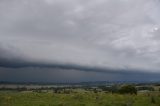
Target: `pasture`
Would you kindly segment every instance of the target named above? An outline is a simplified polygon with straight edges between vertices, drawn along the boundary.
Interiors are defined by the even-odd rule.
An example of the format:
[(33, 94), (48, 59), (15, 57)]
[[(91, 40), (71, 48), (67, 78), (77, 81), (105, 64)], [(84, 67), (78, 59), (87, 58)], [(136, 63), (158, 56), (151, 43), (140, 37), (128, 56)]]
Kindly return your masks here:
[(140, 92), (136, 94), (138, 95), (132, 94), (122, 94), (106, 92), (102, 91), (98, 92), (89, 91), (82, 89), (73, 89), (75, 90), (71, 90), (71, 92), (67, 93), (62, 92), (60, 93), (56, 93), (51, 90), (49, 91), (40, 92), (26, 91), (0, 91), (0, 106), (160, 106), (160, 95), (159, 91), (147, 92)]

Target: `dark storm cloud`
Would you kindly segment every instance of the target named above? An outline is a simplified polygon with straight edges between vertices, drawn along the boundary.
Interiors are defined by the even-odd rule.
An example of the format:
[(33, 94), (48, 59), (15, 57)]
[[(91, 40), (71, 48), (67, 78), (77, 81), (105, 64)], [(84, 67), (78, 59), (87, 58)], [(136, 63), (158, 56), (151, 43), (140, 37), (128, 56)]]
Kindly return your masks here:
[[(80, 66), (73, 64), (50, 64), (34, 62), (29, 62), (25, 61), (22, 59), (17, 60), (12, 58), (11, 60), (7, 59), (1, 58), (0, 65), (0, 73), (1, 77), (0, 80), (3, 81), (22, 81), (26, 82), (27, 81), (31, 82), (33, 81), (40, 82), (38, 81), (45, 82), (62, 82), (66, 81), (70, 82), (85, 81), (95, 81), (97, 80), (102, 81), (106, 80), (113, 81), (140, 81), (138, 80), (145, 81), (157, 81), (159, 80), (160, 74), (159, 73), (145, 72), (145, 70), (127, 69), (122, 70), (120, 69), (113, 69), (98, 67)], [(1, 53), (4, 52), (9, 53), (4, 50), (2, 51), (1, 49)]]
[(12, 56), (12, 60), (11, 58), (7, 58), (10, 56), (10, 52), (1, 48), (0, 51), (1, 55), (2, 53), (8, 55), (7, 57), (1, 57), (0, 58), (0, 73), (1, 77), (0, 80), (3, 81), (27, 81), (31, 82), (33, 81), (40, 82), (38, 81), (45, 82), (62, 82), (66, 81), (70, 82), (85, 81), (95, 81), (97, 80), (102, 81), (106, 80), (113, 81), (140, 81), (138, 80), (144, 81), (155, 81), (159, 80), (160, 75), (157, 73), (146, 72), (143, 70), (139, 70), (133, 69), (135, 70), (128, 69), (130, 70), (124, 69), (126, 70), (104, 68), (100, 67), (94, 67), (82, 66), (67, 64), (50, 64), (34, 62), (25, 61), (21, 58), (22, 59), (13, 58), (13, 53)]
[[(37, 68), (29, 67), (27, 68), (20, 68), (16, 69), (6, 68), (0, 68), (0, 73), (1, 75), (0, 80), (3, 81), (14, 81), (33, 82), (70, 82), (89, 81), (159, 81), (159, 79), (160, 75), (156, 73), (152, 73), (136, 72), (115, 72), (111, 72), (109, 73), (105, 72), (105, 73), (89, 71), (72, 70), (68, 70), (56, 68)], [(12, 70), (12, 74), (11, 72)]]
[[(50, 64), (52, 63), (35, 62), (32, 61), (32, 62), (26, 60), (22, 58), (18, 58), (15, 56), (14, 58), (14, 54), (10, 54), (10, 52), (1, 48), (0, 50), (0, 54), (5, 54), (5, 56), (1, 55), (0, 58), (0, 67), (7, 68), (11, 68), (15, 69), (22, 68), (34, 67), (41, 68), (50, 68), (55, 69), (55, 68), (67, 70), (72, 70), (87, 71), (99, 72), (104, 73), (119, 73), (123, 74), (123, 72), (125, 73), (129, 73), (127, 72), (129, 70), (123, 70), (117, 69), (119, 70), (114, 69), (110, 68), (112, 69), (107, 68), (92, 66), (93, 67), (87, 66), (82, 66), (75, 64), (66, 64), (54, 63)], [(137, 70), (132, 70), (132, 72), (129, 72), (130, 73), (134, 72)], [(11, 55), (12, 57), (12, 58), (10, 57)]]
[[(34, 72), (48, 68), (53, 69), (57, 68), (63, 70), (67, 70), (69, 71), (64, 71), (70, 73), (69, 70), (81, 70), (85, 72), (92, 71), (96, 73), (100, 76), (99, 72), (108, 73), (115, 73), (118, 77), (118, 73), (126, 75), (133, 74), (141, 76), (146, 73), (159, 72), (160, 60), (159, 56), (160, 46), (160, 40), (158, 36), (160, 33), (159, 26), (160, 28), (160, 17), (159, 13), (160, 9), (160, 4), (159, 0), (143, 0), (139, 1), (131, 0), (84, 0), (86, 1), (78, 0), (8, 0), (0, 0), (0, 67), (7, 68), (10, 70), (23, 69), (27, 74), (27, 67), (35, 67)], [(79, 73), (77, 71), (73, 74)], [(5, 75), (7, 77), (9, 73)], [(35, 68), (39, 67), (39, 69)]]

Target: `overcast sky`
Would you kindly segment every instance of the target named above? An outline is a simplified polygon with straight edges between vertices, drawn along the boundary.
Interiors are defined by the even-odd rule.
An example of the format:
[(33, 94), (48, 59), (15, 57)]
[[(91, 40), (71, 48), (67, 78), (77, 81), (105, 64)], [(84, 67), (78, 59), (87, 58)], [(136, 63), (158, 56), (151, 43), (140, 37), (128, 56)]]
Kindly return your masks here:
[(0, 0), (0, 81), (41, 81), (45, 82), (70, 81), (77, 81), (126, 80), (160, 80), (160, 13), (160, 0)]

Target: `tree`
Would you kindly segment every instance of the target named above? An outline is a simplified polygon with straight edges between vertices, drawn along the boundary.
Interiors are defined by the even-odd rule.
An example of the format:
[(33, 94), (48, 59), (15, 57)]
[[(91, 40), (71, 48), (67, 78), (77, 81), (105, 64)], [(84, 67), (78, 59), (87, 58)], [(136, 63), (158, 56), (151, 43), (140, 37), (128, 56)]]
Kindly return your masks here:
[(136, 90), (135, 86), (131, 85), (124, 85), (119, 89), (119, 93), (124, 94), (137, 94), (137, 88)]

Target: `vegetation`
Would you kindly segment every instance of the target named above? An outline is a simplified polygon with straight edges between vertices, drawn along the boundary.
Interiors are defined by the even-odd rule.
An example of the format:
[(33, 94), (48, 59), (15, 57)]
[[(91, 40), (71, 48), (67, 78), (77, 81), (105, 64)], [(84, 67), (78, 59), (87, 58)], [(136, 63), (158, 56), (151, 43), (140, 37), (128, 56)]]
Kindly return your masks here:
[(91, 87), (64, 87), (50, 88), (30, 89), (30, 90), (26, 88), (20, 89), (22, 88), (14, 89), (1, 89), (0, 94), (0, 106), (160, 106), (160, 95), (159, 88), (156, 89), (158, 90), (153, 90), (145, 92), (139, 92), (135, 86), (131, 85), (116, 85), (109, 87), (105, 86)]
[(119, 93), (124, 94), (128, 94), (126, 93), (131, 94), (137, 94), (137, 88), (136, 90), (135, 86), (131, 85), (124, 85), (119, 89)]

